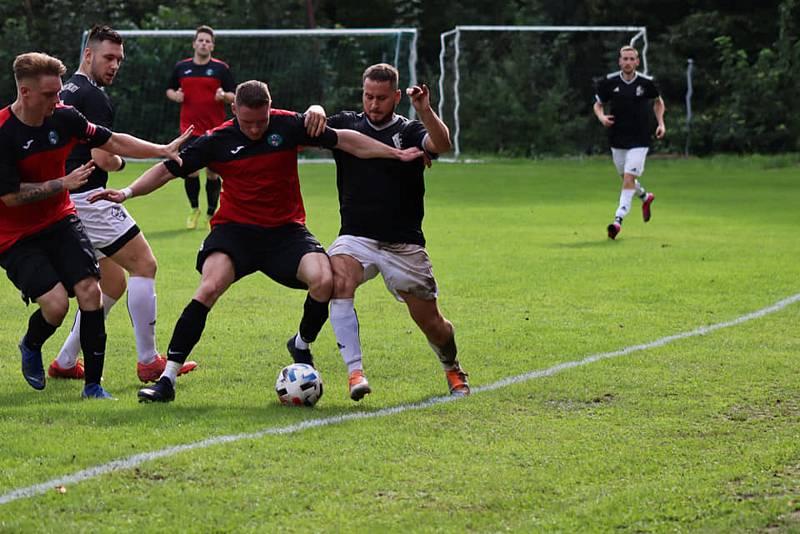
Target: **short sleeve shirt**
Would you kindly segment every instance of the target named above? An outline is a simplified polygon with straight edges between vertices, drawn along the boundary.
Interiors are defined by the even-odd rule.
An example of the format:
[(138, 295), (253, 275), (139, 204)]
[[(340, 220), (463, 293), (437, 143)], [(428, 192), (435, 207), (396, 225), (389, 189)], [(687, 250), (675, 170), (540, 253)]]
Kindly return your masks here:
[(634, 78), (630, 81), (625, 81), (620, 71), (608, 75), (596, 83), (596, 101), (610, 105), (610, 114), (614, 116), (614, 123), (608, 130), (609, 141), (612, 148), (624, 148), (649, 147), (651, 138), (653, 132), (652, 123), (653, 114), (651, 101), (659, 96), (660, 92), (652, 78), (637, 72)]
[(226, 92), (234, 92), (236, 87), (229, 67), (225, 62), (212, 58), (208, 63), (201, 65), (194, 62), (192, 57), (176, 63), (170, 78), (168, 87), (175, 90), (181, 89), (184, 96), (180, 111), (180, 130), (183, 131), (192, 124), (195, 128), (195, 136), (199, 136), (224, 122), (226, 118), (225, 103), (215, 99), (216, 90), (221, 88)]

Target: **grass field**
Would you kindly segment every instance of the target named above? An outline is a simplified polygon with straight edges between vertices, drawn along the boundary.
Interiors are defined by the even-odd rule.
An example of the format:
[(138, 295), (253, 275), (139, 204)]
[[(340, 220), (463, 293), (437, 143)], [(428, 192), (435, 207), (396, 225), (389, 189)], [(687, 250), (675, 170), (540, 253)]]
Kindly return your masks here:
[[(283, 288), (260, 276), (252, 276), (234, 285), (211, 312), (205, 334), (192, 356), (201, 367), (179, 381), (174, 404), (138, 405), (132, 332), (123, 302), (111, 312), (104, 384), (119, 402), (80, 401), (80, 383), (50, 380), (42, 393), (32, 390), (21, 377), (16, 345), (29, 315), (8, 280), (0, 284), (0, 500), (16, 490), (47, 482), (47, 491), (0, 504), (0, 532), (151, 531), (236, 532), (446, 532), (549, 531), (572, 532), (800, 532), (800, 302), (743, 323), (476, 394), (454, 402), (424, 403), (448, 392), (438, 362), (404, 310), (377, 280), (361, 288), (357, 300), (366, 371), (374, 392), (358, 405), (347, 398), (346, 373), (328, 325), (313, 348), (327, 389), (313, 410), (280, 407), (273, 390), (276, 372), (288, 362), (284, 342), (297, 329), (304, 293)], [(800, 292), (800, 170), (797, 157), (649, 160), (643, 183), (657, 195), (652, 222), (642, 223), (637, 200), (616, 242), (604, 236), (619, 197), (610, 159), (493, 162), (473, 165), (438, 164), (428, 173), (425, 230), (439, 285), (441, 308), (456, 326), (461, 360), (474, 387), (738, 318)], [(175, 322), (196, 288), (195, 253), (205, 233), (181, 230), (185, 214), (182, 184), (176, 180), (152, 196), (127, 203), (158, 257), (159, 345), (164, 352)], [(328, 246), (339, 228), (332, 165), (304, 165), (300, 174), (311, 230)], [(216, 437), (263, 431), (262, 435), (171, 454), (75, 483), (50, 482), (112, 461)], [(69, 320), (44, 347), (47, 365), (65, 337)], [(113, 184), (126, 185), (144, 166), (131, 165)]]

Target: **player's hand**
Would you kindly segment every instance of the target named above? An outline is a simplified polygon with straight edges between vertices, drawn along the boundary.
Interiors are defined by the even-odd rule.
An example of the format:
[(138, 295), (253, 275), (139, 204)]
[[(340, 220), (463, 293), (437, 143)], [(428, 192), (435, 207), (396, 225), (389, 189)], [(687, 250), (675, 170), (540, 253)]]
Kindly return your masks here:
[(84, 185), (88, 180), (89, 175), (92, 173), (95, 167), (94, 161), (91, 160), (86, 163), (78, 167), (68, 174), (62, 179), (62, 183), (65, 189), (70, 190), (70, 191), (78, 188)]
[(656, 129), (655, 134), (658, 139), (662, 139), (665, 135), (666, 131), (665, 125), (661, 124), (662, 125), (658, 125)]
[(216, 91), (214, 97), (216, 101), (220, 102), (224, 102), (225, 100), (225, 93), (221, 87), (218, 87)]
[(397, 151), (397, 159), (404, 162), (408, 162), (413, 161), (419, 158), (424, 156), (424, 152), (420, 148), (416, 147), (412, 147), (406, 149)]
[(178, 103), (183, 103), (184, 99), (184, 94), (181, 87), (175, 91), (175, 101)]
[(601, 115), (600, 117), (600, 121), (603, 125), (603, 126), (607, 128), (613, 126), (615, 121), (615, 117), (612, 115)]
[(422, 111), (430, 107), (430, 95), (429, 88), (424, 83), (421, 86), (417, 85), (406, 89), (406, 93), (409, 97), (414, 108), (418, 111)]
[(317, 137), (324, 132), (326, 124), (326, 114), (324, 108), (319, 105), (312, 105), (304, 112), (304, 125), (310, 137)]
[(425, 167), (430, 168), (432, 167), (432, 160), (428, 153), (424, 152), (422, 156)]
[(87, 197), (88, 203), (94, 203), (100, 200), (106, 200), (117, 203), (121, 203), (125, 201), (127, 197), (125, 195), (122, 191), (113, 189), (104, 189), (104, 190), (93, 193)]
[(181, 146), (188, 140), (194, 130), (194, 126), (190, 125), (182, 134), (167, 145), (164, 146), (164, 157), (174, 160), (180, 165), (182, 165), (182, 160), (179, 155)]

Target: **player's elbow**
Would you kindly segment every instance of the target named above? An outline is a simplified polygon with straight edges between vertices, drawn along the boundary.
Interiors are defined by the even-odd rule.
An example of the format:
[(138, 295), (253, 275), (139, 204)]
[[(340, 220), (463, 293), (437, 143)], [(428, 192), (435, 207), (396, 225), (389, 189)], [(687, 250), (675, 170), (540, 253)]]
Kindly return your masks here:
[(19, 196), (14, 193), (10, 193), (0, 197), (0, 200), (4, 203), (6, 207), (15, 207), (21, 205), (22, 203), (19, 198)]

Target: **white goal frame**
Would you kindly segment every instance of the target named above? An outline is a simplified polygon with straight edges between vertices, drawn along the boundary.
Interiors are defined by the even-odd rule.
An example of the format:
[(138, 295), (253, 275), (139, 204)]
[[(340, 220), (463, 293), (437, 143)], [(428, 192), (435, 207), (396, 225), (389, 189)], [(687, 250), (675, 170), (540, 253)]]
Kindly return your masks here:
[(468, 25), (466, 26), (457, 26), (453, 29), (440, 34), (440, 53), (439, 58), (440, 74), (438, 86), (439, 90), (439, 103), (438, 108), (439, 116), (443, 118), (445, 98), (444, 90), (446, 41), (448, 37), (453, 36), (454, 50), (453, 66), (454, 70), (453, 90), (454, 98), (454, 133), (453, 137), (454, 151), (454, 156), (457, 160), (460, 155), (460, 148), (459, 141), (460, 129), (459, 110), (460, 106), (459, 87), (460, 76), (459, 59), (460, 50), (459, 45), (462, 32), (636, 32), (629, 42), (632, 47), (640, 37), (643, 41), (641, 57), (644, 75), (648, 75), (647, 53), (648, 43), (646, 27), (642, 26), (502, 26)]

